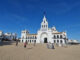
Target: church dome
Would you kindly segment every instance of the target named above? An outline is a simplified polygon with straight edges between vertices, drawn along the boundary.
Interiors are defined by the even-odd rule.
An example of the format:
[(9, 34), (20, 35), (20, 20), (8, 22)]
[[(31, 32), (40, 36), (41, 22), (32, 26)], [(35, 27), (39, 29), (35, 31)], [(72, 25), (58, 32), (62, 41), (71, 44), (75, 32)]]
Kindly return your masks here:
[(52, 30), (56, 30), (56, 29), (53, 25)]

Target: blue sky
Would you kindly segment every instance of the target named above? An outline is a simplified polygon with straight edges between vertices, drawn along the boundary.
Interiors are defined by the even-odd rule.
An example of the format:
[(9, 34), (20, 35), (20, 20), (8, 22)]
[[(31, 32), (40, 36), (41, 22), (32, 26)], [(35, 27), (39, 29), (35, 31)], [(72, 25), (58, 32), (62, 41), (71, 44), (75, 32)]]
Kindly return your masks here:
[(66, 31), (68, 35), (69, 40), (70, 39), (73, 39), (80, 40), (80, 0), (0, 0), (0, 31), (1, 29), (4, 33), (7, 32), (16, 32), (18, 35), (19, 38), (21, 34), (21, 30), (22, 30), (26, 29), (30, 31), (30, 33), (37, 33), (37, 31), (40, 27), (40, 23), (42, 22), (43, 16), (43, 12), (46, 11), (46, 15), (49, 25), (49, 27), (55, 26), (57, 29), (58, 30), (61, 32), (62, 31)]

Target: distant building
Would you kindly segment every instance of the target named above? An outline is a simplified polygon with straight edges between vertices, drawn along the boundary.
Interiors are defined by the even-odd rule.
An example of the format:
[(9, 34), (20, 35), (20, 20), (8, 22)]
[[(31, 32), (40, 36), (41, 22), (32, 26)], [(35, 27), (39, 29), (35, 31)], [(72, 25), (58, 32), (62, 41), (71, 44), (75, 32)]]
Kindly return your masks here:
[(3, 37), (3, 31), (0, 31), (0, 43), (2, 41)]
[(24, 29), (21, 33), (21, 42), (25, 42), (27, 39), (28, 43), (32, 43), (36, 42), (37, 36), (37, 34), (30, 34), (29, 31), (25, 30)]
[(40, 43), (46, 43), (50, 42), (51, 43), (62, 44), (66, 44), (67, 42), (67, 33), (65, 32), (58, 32), (54, 26), (51, 28), (48, 27), (48, 22), (45, 16), (44, 16), (43, 20), (41, 24), (41, 28), (38, 30), (37, 34), (30, 34), (29, 31), (25, 30), (24, 29), (21, 33), (21, 42), (29, 41), (27, 42), (30, 43), (35, 43), (33, 42)]
[(5, 33), (4, 35), (4, 39), (12, 40), (16, 40), (17, 36), (17, 34), (15, 33)]
[(68, 40), (68, 44), (80, 44), (80, 42), (77, 40)]
[(17, 34), (15, 33), (3, 33), (1, 30), (0, 33), (0, 41), (5, 40), (16, 40), (17, 36)]

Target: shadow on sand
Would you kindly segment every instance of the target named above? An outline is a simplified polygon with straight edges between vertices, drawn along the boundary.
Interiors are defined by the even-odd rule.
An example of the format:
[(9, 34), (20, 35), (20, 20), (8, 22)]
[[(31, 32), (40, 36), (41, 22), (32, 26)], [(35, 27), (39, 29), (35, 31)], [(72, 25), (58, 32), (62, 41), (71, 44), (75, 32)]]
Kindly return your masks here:
[(13, 45), (11, 44), (16, 42), (13, 41), (2, 41), (4, 42), (0, 42), (0, 46), (9, 45)]

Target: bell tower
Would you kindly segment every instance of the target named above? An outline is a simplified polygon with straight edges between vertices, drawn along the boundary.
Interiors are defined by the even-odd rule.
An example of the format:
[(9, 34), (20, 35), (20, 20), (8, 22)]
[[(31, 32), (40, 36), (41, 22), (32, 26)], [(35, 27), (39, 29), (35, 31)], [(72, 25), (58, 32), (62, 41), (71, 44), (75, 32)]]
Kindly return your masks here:
[(48, 30), (48, 24), (47, 20), (45, 16), (45, 13), (43, 19), (43, 20), (41, 24), (41, 30), (45, 30), (44, 31)]

